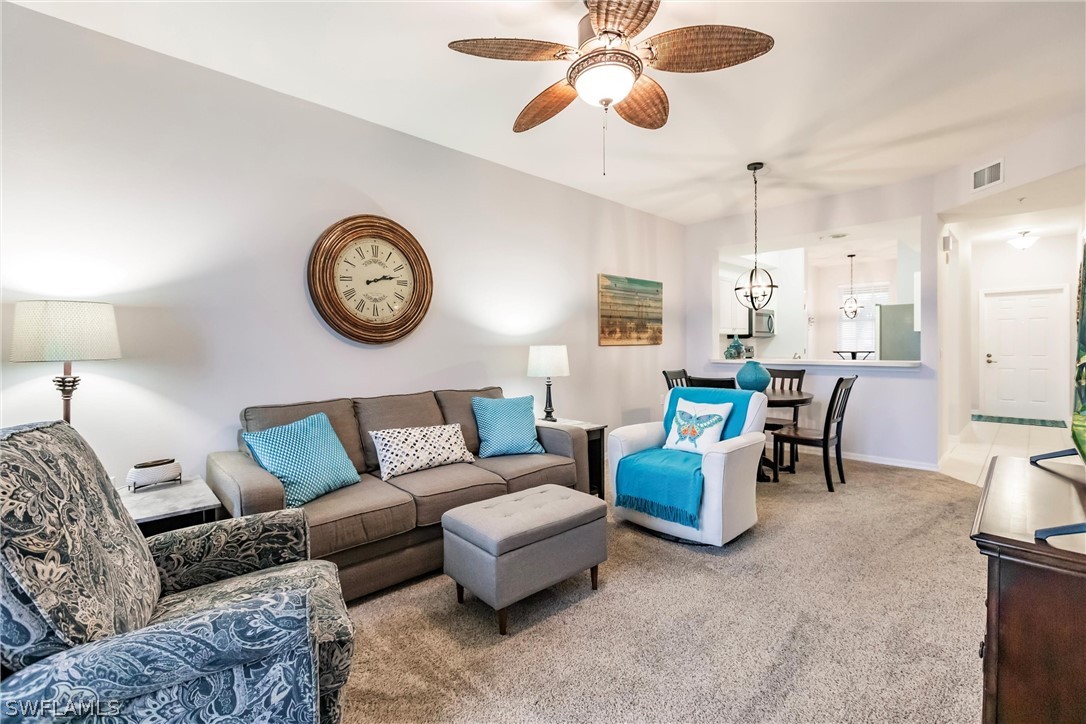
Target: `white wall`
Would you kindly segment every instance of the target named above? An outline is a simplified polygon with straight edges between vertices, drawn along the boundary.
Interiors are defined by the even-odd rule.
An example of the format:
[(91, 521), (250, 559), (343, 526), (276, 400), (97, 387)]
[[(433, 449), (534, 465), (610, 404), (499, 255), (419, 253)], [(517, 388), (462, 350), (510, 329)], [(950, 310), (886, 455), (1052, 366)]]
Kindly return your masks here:
[(792, 359), (797, 353), (802, 357), (807, 356), (807, 317), (806, 252), (801, 248), (771, 252), (776, 266), (772, 271), (774, 281), (778, 286), (768, 307), (775, 312), (775, 336), (768, 338), (753, 339), (757, 357)]
[[(938, 358), (936, 306), (936, 265), (939, 227), (932, 205), (933, 179), (929, 177), (895, 185), (858, 191), (780, 207), (759, 209), (760, 236), (769, 239), (784, 239), (801, 234), (899, 219), (914, 218), (921, 247), (923, 318), (920, 367), (900, 369), (863, 366), (809, 367), (803, 388), (814, 393), (816, 402), (801, 413), (805, 423), (821, 424), (829, 397), (838, 376), (860, 375), (850, 401), (843, 442), (845, 453), (854, 458), (934, 468), (938, 459), (936, 366)], [(693, 374), (732, 374), (735, 368), (712, 364), (717, 338), (711, 334), (712, 320), (700, 300), (713, 298), (713, 285), (720, 247), (744, 242), (753, 222), (749, 214), (718, 219), (686, 227), (687, 350), (685, 367)], [(759, 195), (771, 205), (770, 188)]]
[[(542, 394), (542, 381), (524, 377), (529, 343), (568, 344), (572, 376), (554, 381), (557, 414), (618, 425), (657, 418), (663, 368), (681, 366), (685, 355), (682, 228), (675, 224), (6, 4), (3, 8), (3, 344), (10, 338), (11, 303), (22, 298), (99, 299), (116, 304), (124, 360), (75, 364), (84, 381), (74, 397), (73, 422), (95, 446), (112, 474), (122, 475), (134, 461), (176, 455), (189, 473), (202, 472), (206, 452), (233, 447), (238, 412), (244, 405), (499, 384), (510, 394)], [(342, 217), (361, 213), (383, 214), (402, 223), (421, 241), (434, 271), (435, 289), (429, 315), (412, 335), (392, 345), (372, 348), (339, 338), (326, 327), (307, 298), (307, 253), (323, 229)], [(597, 347), (596, 274), (601, 272), (661, 280), (664, 285), (664, 345), (648, 347)], [(4, 354), (2, 425), (58, 417), (61, 403), (50, 381), (60, 364), (9, 364)]]

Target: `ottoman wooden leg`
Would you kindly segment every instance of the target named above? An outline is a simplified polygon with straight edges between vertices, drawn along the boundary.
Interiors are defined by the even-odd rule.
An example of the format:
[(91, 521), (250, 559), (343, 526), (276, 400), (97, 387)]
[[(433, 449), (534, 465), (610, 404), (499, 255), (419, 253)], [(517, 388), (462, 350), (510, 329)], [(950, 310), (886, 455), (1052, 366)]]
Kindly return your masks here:
[(591, 575), (592, 590), (598, 590), (598, 571), (599, 567), (597, 565), (591, 567), (590, 571)]
[(507, 625), (508, 617), (506, 607), (497, 611), (499, 631), (499, 635), (506, 635), (507, 631)]
[(464, 603), (464, 588), (461, 584), (457, 583), (456, 585), (457, 601), (460, 605)]

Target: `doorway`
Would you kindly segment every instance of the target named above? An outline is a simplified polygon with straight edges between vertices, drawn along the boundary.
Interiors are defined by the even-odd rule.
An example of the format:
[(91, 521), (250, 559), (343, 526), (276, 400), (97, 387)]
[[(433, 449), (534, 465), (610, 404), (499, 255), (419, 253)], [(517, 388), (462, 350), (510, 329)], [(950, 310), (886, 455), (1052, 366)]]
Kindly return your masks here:
[(979, 350), (980, 415), (998, 418), (1045, 420), (1068, 420), (1071, 405), (1070, 306), (1067, 286), (1034, 289), (981, 291)]

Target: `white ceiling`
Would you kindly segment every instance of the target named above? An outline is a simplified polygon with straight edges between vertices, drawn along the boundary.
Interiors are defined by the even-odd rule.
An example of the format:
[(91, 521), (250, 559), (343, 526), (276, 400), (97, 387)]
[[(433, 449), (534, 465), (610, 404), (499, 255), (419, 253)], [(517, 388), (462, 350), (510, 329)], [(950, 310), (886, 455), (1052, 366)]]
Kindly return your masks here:
[(1086, 166), (1074, 169), (971, 202), (941, 215), (942, 220), (949, 223), (952, 233), (961, 240), (976, 243), (1003, 242), (1022, 231), (1029, 231), (1040, 237), (1081, 233), (1084, 227), (1084, 200), (1086, 196)]
[(927, 175), (1023, 134), (1041, 122), (1086, 107), (1086, 3), (664, 2), (646, 35), (690, 24), (717, 23), (747, 26), (773, 35), (777, 46), (766, 56), (733, 68), (707, 74), (651, 73), (671, 96), (670, 122), (660, 131), (639, 130), (612, 117), (608, 134), (608, 176), (600, 176), (601, 113), (578, 101), (556, 118), (525, 134), (512, 134), (512, 124), (523, 105), (565, 73), (565, 63), (509, 63), (464, 56), (446, 48), (451, 39), (498, 36), (535, 38), (573, 43), (583, 4), (562, 0), (534, 2), (111, 2), (22, 2), (31, 9), (483, 158), (684, 223), (749, 210), (749, 160), (768, 163), (761, 199), (767, 207)]

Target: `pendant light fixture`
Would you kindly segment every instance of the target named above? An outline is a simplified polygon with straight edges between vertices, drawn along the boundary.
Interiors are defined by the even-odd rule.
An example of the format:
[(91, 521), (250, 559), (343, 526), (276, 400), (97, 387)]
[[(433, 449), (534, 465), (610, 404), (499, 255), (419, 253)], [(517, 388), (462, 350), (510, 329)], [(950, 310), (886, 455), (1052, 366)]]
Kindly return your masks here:
[(741, 305), (753, 310), (761, 310), (768, 304), (772, 297), (774, 291), (777, 287), (768, 271), (758, 266), (758, 237), (757, 172), (765, 166), (761, 161), (748, 164), (747, 169), (752, 172), (754, 188), (754, 265), (751, 271), (740, 276), (736, 283), (735, 294)]
[(1018, 250), (1024, 250), (1029, 249), (1040, 238), (1035, 236), (1030, 236), (1031, 231), (1020, 231), (1019, 235), (1008, 240), (1007, 243)]
[(854, 260), (855, 254), (848, 254), (850, 266), (850, 295), (845, 300), (841, 308), (844, 317), (851, 320), (857, 317), (859, 310), (863, 309), (863, 306), (859, 305), (858, 301), (854, 293)]

